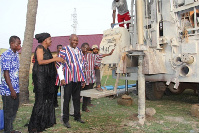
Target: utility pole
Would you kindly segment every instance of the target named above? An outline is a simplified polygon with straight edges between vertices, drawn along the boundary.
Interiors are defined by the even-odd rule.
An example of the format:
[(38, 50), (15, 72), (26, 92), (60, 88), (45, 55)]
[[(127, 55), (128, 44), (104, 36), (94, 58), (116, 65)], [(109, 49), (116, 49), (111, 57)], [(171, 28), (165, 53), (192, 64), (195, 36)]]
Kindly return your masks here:
[(78, 24), (77, 17), (76, 8), (74, 8), (74, 13), (72, 14), (73, 20), (73, 26), (72, 24), (73, 30), (73, 34), (76, 34), (77, 24)]

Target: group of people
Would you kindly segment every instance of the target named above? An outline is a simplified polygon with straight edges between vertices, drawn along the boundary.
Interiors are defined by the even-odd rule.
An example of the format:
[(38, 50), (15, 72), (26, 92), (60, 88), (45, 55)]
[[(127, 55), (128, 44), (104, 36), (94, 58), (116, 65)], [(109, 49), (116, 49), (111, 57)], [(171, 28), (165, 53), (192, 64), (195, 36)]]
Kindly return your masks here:
[[(74, 120), (82, 123), (86, 123), (81, 119), (80, 108), (80, 91), (89, 89), (93, 88), (94, 84), (96, 80), (95, 72), (95, 68), (99, 67), (103, 57), (108, 56), (112, 54), (114, 50), (113, 50), (108, 54), (94, 54), (89, 52), (91, 49), (88, 43), (83, 43), (80, 49), (77, 47), (78, 43), (78, 36), (74, 34), (69, 37), (70, 45), (65, 46), (63, 47), (60, 45), (57, 46), (58, 51), (57, 56), (53, 57), (48, 47), (52, 44), (51, 37), (49, 33), (42, 33), (40, 34), (36, 34), (35, 37), (38, 41), (39, 44), (35, 50), (34, 57), (34, 62), (32, 74), (33, 83), (34, 85), (35, 101), (29, 123), (28, 124), (28, 131), (32, 133), (33, 132), (41, 132), (47, 128), (51, 127), (56, 124), (55, 109), (58, 105), (57, 98), (56, 98), (59, 86), (64, 86), (63, 118), (62, 116), (63, 123), (65, 127), (70, 128), (69, 119), (69, 103), (72, 96), (74, 111)], [(1, 93), (3, 102), (4, 116), (4, 122), (5, 120), (4, 129), (5, 132), (20, 132), (13, 130), (13, 122), (16, 116), (17, 111), (19, 106), (19, 58), (17, 51), (21, 49), (21, 42), (19, 37), (15, 36), (11, 36), (9, 41), (10, 43), (10, 49), (3, 53), (1, 58), (2, 82), (0, 88)], [(82, 111), (88, 112), (90, 111), (86, 108), (91, 101), (89, 97), (83, 97)], [(97, 90), (101, 91), (98, 87), (101, 86), (97, 84)], [(98, 46), (93, 49), (98, 49)]]
[[(74, 120), (82, 123), (86, 123), (81, 119), (80, 108), (80, 90), (92, 89), (96, 79), (95, 74), (95, 66), (99, 66), (102, 58), (112, 54), (114, 50), (113, 50), (108, 54), (98, 54), (88, 53), (90, 48), (88, 43), (82, 43), (81, 49), (77, 47), (78, 43), (78, 36), (74, 34), (71, 35), (69, 39), (70, 45), (65, 46), (60, 50), (58, 55), (54, 59), (48, 48), (51, 44), (51, 36), (47, 33), (42, 33), (35, 36), (39, 43), (42, 43), (36, 49), (34, 54), (35, 62), (33, 68), (33, 77), (35, 96), (35, 102), (30, 120), (28, 127), (28, 132), (40, 132), (46, 129), (44, 128), (52, 127), (56, 123), (54, 101), (55, 89), (54, 87), (59, 85), (64, 86), (64, 94), (63, 111), (63, 115), (62, 120), (65, 127), (70, 128), (69, 119), (69, 103), (72, 96), (74, 111)], [(82, 110), (88, 112), (87, 106), (91, 99), (87, 97), (83, 97), (83, 101)], [(56, 71), (57, 73), (57, 81), (56, 78)], [(56, 67), (54, 66), (56, 62)]]
[[(78, 43), (78, 36), (74, 34), (71, 35), (69, 40), (70, 44), (67, 46), (58, 46), (57, 49), (59, 49), (57, 56), (53, 57), (48, 47), (52, 44), (50, 33), (42, 33), (40, 34), (36, 34), (35, 37), (38, 41), (39, 44), (35, 50), (34, 57), (34, 64), (32, 74), (33, 83), (34, 85), (35, 101), (29, 123), (28, 124), (28, 131), (32, 133), (35, 132), (42, 132), (47, 128), (51, 127), (56, 124), (55, 109), (58, 105), (57, 101), (57, 91), (60, 85), (64, 87), (64, 91), (63, 114), (62, 120), (65, 127), (70, 128), (69, 119), (69, 104), (71, 96), (74, 109), (74, 120), (82, 123), (86, 123), (81, 119), (80, 108), (80, 90), (92, 89), (96, 80), (96, 88), (98, 91), (102, 91), (100, 84), (100, 73), (99, 68), (101, 61), (102, 57), (108, 56), (112, 54), (114, 50), (113, 50), (108, 54), (98, 54), (98, 46), (93, 47), (93, 53), (89, 52), (91, 49), (88, 43), (83, 43), (80, 49), (77, 47)], [(19, 133), (19, 131), (13, 129), (13, 123), (17, 113), (19, 105), (19, 65), (20, 67), (18, 51), (21, 49), (21, 39), (17, 36), (11, 36), (9, 40), (10, 47), (7, 51), (2, 54), (1, 59), (1, 75), (0, 94), (2, 95), (4, 115), (4, 132), (9, 133)], [(113, 10), (113, 22), (111, 25), (115, 23), (116, 7), (118, 10), (118, 22), (130, 20), (130, 18), (126, 0), (113, 0), (112, 8)], [(83, 96), (82, 111), (89, 112), (87, 107), (91, 102), (91, 98)], [(123, 27), (122, 23), (119, 27)], [(129, 24), (127, 24), (128, 29)]]

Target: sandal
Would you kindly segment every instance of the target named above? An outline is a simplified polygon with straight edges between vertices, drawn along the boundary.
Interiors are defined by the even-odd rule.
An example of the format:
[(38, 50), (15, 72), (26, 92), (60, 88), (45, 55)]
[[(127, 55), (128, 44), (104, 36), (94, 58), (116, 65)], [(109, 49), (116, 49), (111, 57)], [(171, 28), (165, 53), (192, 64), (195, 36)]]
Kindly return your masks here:
[(17, 130), (13, 130), (9, 133), (21, 133), (21, 132)]
[(101, 87), (97, 87), (96, 90), (102, 92), (103, 92), (103, 89)]

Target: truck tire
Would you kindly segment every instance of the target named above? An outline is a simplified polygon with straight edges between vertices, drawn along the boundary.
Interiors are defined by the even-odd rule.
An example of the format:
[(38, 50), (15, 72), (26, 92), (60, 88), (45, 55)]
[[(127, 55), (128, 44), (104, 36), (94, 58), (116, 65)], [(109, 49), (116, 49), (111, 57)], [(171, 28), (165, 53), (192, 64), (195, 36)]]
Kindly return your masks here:
[(172, 87), (174, 87), (174, 83), (170, 83), (168, 87), (168, 89), (173, 93), (171, 94), (176, 94), (177, 95), (182, 93), (185, 89), (182, 83), (180, 83), (178, 88), (176, 89)]
[(165, 90), (166, 90), (166, 87), (164, 82), (146, 82), (146, 90), (145, 88), (146, 94), (146, 98), (149, 100), (158, 100), (162, 98)]
[(173, 94), (170, 90), (169, 88), (166, 88), (165, 92), (163, 93), (167, 96), (169, 96)]
[(179, 85), (178, 89), (174, 89), (173, 86), (174, 88), (174, 83), (170, 83), (170, 85), (168, 87), (170, 91), (174, 94), (178, 94), (177, 95), (182, 93), (185, 89), (193, 89), (195, 93), (196, 92), (198, 95), (199, 87), (199, 83), (193, 83), (185, 82), (181, 82)]

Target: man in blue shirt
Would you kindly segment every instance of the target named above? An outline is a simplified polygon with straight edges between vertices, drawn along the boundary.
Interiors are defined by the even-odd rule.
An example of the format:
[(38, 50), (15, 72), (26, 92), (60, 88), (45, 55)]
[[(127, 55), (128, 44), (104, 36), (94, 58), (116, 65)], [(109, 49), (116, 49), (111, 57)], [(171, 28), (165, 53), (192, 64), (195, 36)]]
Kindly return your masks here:
[(2, 75), (0, 88), (0, 92), (2, 96), (3, 103), (4, 117), (4, 132), (9, 133), (15, 133), (20, 131), (17, 131), (13, 130), (13, 123), (17, 113), (19, 105), (19, 61), (18, 51), (21, 49), (21, 42), (19, 37), (15, 36), (11, 36), (9, 40), (10, 48), (2, 54), (1, 59), (1, 75)]

